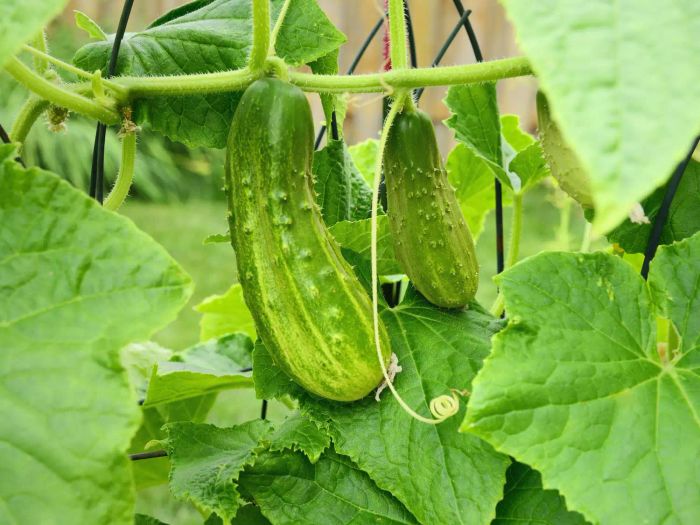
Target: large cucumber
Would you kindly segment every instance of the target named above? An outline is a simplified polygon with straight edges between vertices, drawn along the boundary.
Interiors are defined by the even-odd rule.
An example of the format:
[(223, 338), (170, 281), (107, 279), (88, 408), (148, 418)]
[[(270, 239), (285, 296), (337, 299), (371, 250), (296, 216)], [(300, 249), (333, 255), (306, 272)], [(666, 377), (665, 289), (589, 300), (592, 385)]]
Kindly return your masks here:
[[(265, 78), (255, 82), (245, 91), (234, 116), (228, 140), (226, 176), (232, 243), (236, 252), (239, 278), (246, 302), (254, 318), (258, 333), (276, 363), (306, 390), (325, 398), (340, 401), (354, 401), (365, 396), (381, 382), (382, 376), (374, 343), (371, 301), (324, 224), (315, 199), (311, 172), (313, 149), (313, 121), (307, 98), (300, 89), (280, 80)], [(380, 340), (386, 365), (392, 353), (386, 329), (380, 325)]]
[(383, 161), (387, 192), (388, 214), (396, 255), (402, 267), (417, 289), (434, 305), (449, 308), (463, 307), (474, 298), (478, 285), (478, 267), (473, 240), (442, 162), (431, 120), (424, 112), (411, 108), (398, 114), (389, 134)]

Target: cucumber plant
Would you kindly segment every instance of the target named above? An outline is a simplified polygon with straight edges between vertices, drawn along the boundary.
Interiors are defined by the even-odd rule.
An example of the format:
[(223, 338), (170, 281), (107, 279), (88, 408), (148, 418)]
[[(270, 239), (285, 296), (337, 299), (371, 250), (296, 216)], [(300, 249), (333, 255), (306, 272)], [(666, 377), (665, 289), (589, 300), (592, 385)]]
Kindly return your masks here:
[[(96, 40), (77, 50), (70, 64), (52, 55), (42, 29), (65, 6), (66, 0), (3, 1), (0, 40), (0, 69), (31, 93), (7, 132), (0, 128), (0, 408), (5, 420), (0, 427), (0, 523), (180, 523), (165, 507), (148, 506), (145, 489), (167, 483), (181, 513), (208, 524), (449, 523), (695, 524), (700, 511), (697, 354), (700, 350), (700, 165), (694, 157), (700, 131), (699, 44), (700, 10), (692, 1), (662, 7), (645, 0), (620, 14), (620, 2), (502, 0), (525, 55), (471, 64), (408, 68), (406, 36), (408, 1), (388, 0), (386, 36), (391, 69), (356, 75), (338, 75), (338, 53), (346, 39), (315, 0), (194, 0), (164, 14), (145, 28), (114, 38), (81, 12), (76, 22)], [(229, 233), (209, 239), (230, 241), (238, 282), (202, 303), (202, 341), (190, 348), (168, 349), (148, 340), (184, 308), (193, 282), (163, 248), (117, 212), (129, 193), (140, 132), (160, 133), (188, 147), (225, 148)], [(49, 124), (70, 129), (69, 112), (122, 130), (122, 166), (103, 206), (63, 180), (70, 177), (23, 164), (22, 149), (36, 123), (48, 110)], [(348, 147), (343, 129), (347, 93), (383, 93), (390, 105), (376, 146)], [(499, 114), (496, 83), (536, 76), (541, 92), (529, 102), (539, 115), (539, 129), (522, 129), (516, 116)], [(448, 85), (445, 102), (457, 144), (442, 161), (431, 117), (417, 107), (412, 90)], [(497, 275), (480, 233), (489, 212), (512, 206), (506, 269)], [(252, 388), (260, 401), (279, 401), (269, 416), (241, 423), (220, 416), (231, 400), (220, 392)], [(325, 151), (313, 152), (314, 125), (307, 98), (319, 95), (332, 139)], [(553, 194), (561, 204), (557, 240), (542, 240), (535, 231)], [(450, 39), (464, 26), (473, 45), (477, 39), (461, 0), (454, 1), (461, 19)], [(477, 295), (478, 269), (499, 286), (493, 306), (483, 279)], [(402, 290), (398, 301), (384, 301), (379, 291), (384, 282)], [(650, 224), (637, 224), (626, 217), (639, 207)], [(380, 208), (381, 179), (386, 181), (388, 208)], [(127, 0), (118, 33), (123, 31), (133, 2)], [(579, 240), (571, 233), (571, 221), (584, 227)]]

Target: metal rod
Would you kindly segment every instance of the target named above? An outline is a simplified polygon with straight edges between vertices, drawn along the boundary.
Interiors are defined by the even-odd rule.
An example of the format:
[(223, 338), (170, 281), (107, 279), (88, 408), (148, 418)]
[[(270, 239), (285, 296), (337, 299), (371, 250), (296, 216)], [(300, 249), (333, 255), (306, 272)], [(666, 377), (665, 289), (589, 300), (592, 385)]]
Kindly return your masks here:
[[(104, 162), (106, 131), (107, 127), (99, 122), (96, 128), (95, 144), (93, 150), (93, 158), (90, 185), (90, 195), (102, 204), (104, 193)], [(113, 44), (107, 70), (106, 79), (115, 75), (119, 51), (133, 5), (134, 0), (125, 0), (118, 25)]]
[(641, 273), (642, 277), (647, 280), (651, 262), (655, 255), (661, 240), (663, 230), (669, 215), (671, 205), (684, 173), (700, 140), (700, 135), (694, 142), (687, 155), (676, 168), (666, 188), (661, 206), (655, 218), (649, 237), (644, 257)]
[(155, 458), (164, 457), (168, 455), (166, 450), (155, 450), (157, 451), (130, 454), (129, 457), (130, 460), (135, 461)]

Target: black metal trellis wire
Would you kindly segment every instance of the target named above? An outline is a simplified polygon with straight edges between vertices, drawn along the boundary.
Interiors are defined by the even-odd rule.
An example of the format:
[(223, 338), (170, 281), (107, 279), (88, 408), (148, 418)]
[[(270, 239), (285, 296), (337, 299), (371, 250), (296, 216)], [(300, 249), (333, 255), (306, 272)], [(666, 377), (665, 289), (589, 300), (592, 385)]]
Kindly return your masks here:
[[(12, 142), (11, 139), (6, 131), (2, 125), (0, 125), (0, 139), (3, 143), (8, 144)], [(14, 160), (19, 163), (22, 167), (26, 167), (25, 163), (24, 162), (21, 157), (22, 156), (17, 155)]]
[[(106, 132), (107, 126), (99, 122), (96, 127), (89, 192), (90, 196), (96, 199), (99, 203), (103, 203), (104, 191), (104, 163)], [(134, 0), (125, 0), (116, 33), (114, 39), (107, 71), (106, 78), (113, 76), (116, 71), (117, 61), (120, 47), (130, 15), (133, 6)]]
[(650, 264), (655, 255), (661, 240), (661, 236), (669, 214), (671, 205), (682, 178), (695, 150), (700, 142), (700, 135), (694, 141), (686, 157), (679, 163), (667, 185), (661, 206), (654, 220), (645, 251), (641, 274), (646, 281), (649, 272)]

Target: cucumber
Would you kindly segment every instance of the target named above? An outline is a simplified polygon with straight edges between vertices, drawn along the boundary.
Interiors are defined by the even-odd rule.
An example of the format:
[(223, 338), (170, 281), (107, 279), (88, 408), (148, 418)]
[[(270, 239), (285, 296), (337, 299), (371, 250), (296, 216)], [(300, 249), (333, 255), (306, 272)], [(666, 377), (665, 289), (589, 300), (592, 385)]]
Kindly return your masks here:
[[(230, 230), (245, 301), (253, 316), (259, 336), (277, 364), (300, 385), (311, 393), (332, 400), (349, 402), (363, 398), (377, 386), (383, 378), (374, 343), (371, 301), (324, 224), (320, 210), (316, 203), (311, 172), (313, 149), (313, 121), (307, 98), (300, 89), (278, 79), (264, 78), (253, 83), (245, 92), (236, 110), (228, 137), (226, 175)], [(380, 341), (386, 365), (391, 354), (389, 339), (384, 326), (380, 324)]]
[(537, 93), (537, 106), (539, 133), (545, 157), (550, 167), (551, 173), (558, 182), (561, 188), (565, 192), (585, 208), (593, 208), (594, 206), (590, 181), (586, 172), (575, 153), (565, 142), (557, 125), (551, 117), (547, 100), (542, 92)]
[(447, 308), (465, 307), (474, 298), (478, 285), (478, 265), (473, 240), (442, 162), (431, 120), (424, 112), (410, 108), (397, 115), (388, 137), (383, 163), (387, 191), (388, 215), (397, 259), (417, 290), (435, 305)]

